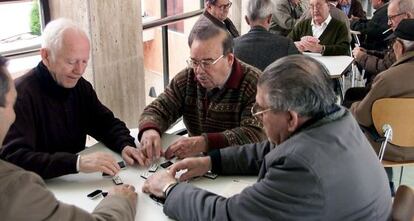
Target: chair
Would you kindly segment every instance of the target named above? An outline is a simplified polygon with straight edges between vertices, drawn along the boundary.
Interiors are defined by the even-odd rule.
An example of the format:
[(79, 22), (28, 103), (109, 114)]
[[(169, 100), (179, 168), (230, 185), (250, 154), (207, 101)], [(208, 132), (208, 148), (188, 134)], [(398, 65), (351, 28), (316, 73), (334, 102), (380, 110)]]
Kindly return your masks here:
[(393, 221), (413, 221), (414, 219), (414, 190), (407, 186), (403, 185), (401, 185), (397, 190), (394, 200), (392, 208), (392, 214), (391, 216)]
[(403, 172), (403, 166), (410, 165), (414, 165), (414, 161), (398, 162), (383, 160), (383, 158), (387, 144), (390, 143), (398, 146), (402, 148), (410, 148), (414, 147), (414, 98), (383, 98), (375, 101), (372, 107), (372, 115), (373, 123), (378, 134), (384, 137), (379, 153), (379, 158), (384, 167), (394, 167), (401, 166), (400, 178), (399, 182), (401, 183)]

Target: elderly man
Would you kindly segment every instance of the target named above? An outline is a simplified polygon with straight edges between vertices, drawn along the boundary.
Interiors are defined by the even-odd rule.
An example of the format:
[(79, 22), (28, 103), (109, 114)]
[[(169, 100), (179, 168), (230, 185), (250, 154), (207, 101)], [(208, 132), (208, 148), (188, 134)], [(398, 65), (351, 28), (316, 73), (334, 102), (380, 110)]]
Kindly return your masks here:
[(91, 84), (82, 77), (88, 62), (90, 48), (88, 36), (71, 21), (66, 19), (59, 19), (49, 23), (43, 33), (44, 40), (40, 52), (42, 59), (39, 65), (23, 76), (16, 80), (16, 87), (18, 95), (15, 107), (17, 117), (15, 122), (10, 129), (4, 141), (4, 148), (1, 153), (1, 157), (27, 170), (34, 171), (44, 178), (50, 178), (72, 173), (82, 172), (86, 173), (100, 171), (114, 176), (120, 169), (116, 161), (110, 154), (101, 152), (81, 155), (76, 154), (85, 149), (86, 135), (88, 134), (100, 141), (113, 150), (120, 153), (127, 163), (133, 164), (138, 152), (135, 147), (134, 138), (129, 135), (129, 131), (123, 122), (114, 117), (113, 113), (100, 102)]
[(169, 126), (182, 116), (190, 137), (180, 139), (166, 150), (165, 157), (170, 158), (174, 156), (181, 158), (223, 147), (261, 141), (264, 137), (260, 123), (251, 115), (250, 110), (255, 101), (256, 85), (258, 77), (261, 71), (236, 59), (232, 52), (233, 39), (227, 32), (210, 23), (205, 23), (195, 27), (189, 37), (190, 57), (187, 62), (189, 66), (175, 76), (163, 94), (144, 109), (139, 122), (139, 131), (138, 138), (144, 149), (145, 158), (157, 158), (163, 154), (160, 143), (160, 136)]
[[(206, 157), (188, 158), (174, 164), (167, 170), (162, 171), (148, 178), (143, 187), (142, 191), (166, 198), (163, 211), (169, 216), (178, 220), (350, 220), (388, 220), (391, 209), (391, 199), (385, 173), (374, 152), (353, 117), (347, 110), (336, 105), (336, 100), (327, 71), (324, 67), (312, 58), (301, 55), (292, 55), (278, 60), (270, 65), (259, 79), (255, 105), (252, 109), (253, 114), (263, 122), (268, 141), (236, 147), (230, 147), (212, 152)], [(178, 183), (174, 177), (179, 170), (188, 170), (181, 175), (180, 180), (184, 180), (201, 175), (209, 170), (221, 174), (243, 174), (258, 175), (258, 181), (238, 194), (227, 198), (199, 189), (185, 182)]]
[(249, 0), (247, 7), (247, 14), (245, 18), (247, 23), (249, 24), (251, 28), (249, 32), (244, 35), (239, 37), (234, 40), (234, 53), (237, 58), (263, 71), (271, 63), (279, 58), (292, 54), (298, 54), (299, 52), (291, 39), (268, 32), (270, 24), (274, 7), (274, 6), (271, 0)]
[[(367, 82), (367, 86), (370, 87), (370, 85), (377, 74), (388, 69), (396, 60), (394, 53), (391, 46), (387, 50), (382, 50), (379, 48), (372, 50), (367, 50), (361, 47), (356, 47), (353, 51), (356, 63), (364, 69), (366, 70)], [(393, 32), (399, 24), (401, 20), (409, 18), (414, 18), (414, 4), (412, 0), (392, 0), (388, 5), (388, 19), (388, 25)]]
[[(371, 113), (372, 106), (375, 101), (382, 98), (409, 97), (414, 97), (414, 80), (413, 76), (414, 64), (414, 19), (403, 19), (391, 37), (397, 37), (393, 44), (394, 51), (397, 61), (387, 70), (381, 73), (375, 78), (371, 89), (364, 99), (360, 102), (356, 102), (351, 106), (351, 110), (358, 122), (365, 127), (373, 127), (373, 123)], [(414, 151), (406, 148), (400, 148), (392, 144), (388, 144), (384, 159), (395, 161), (410, 160), (414, 160)], [(378, 143), (372, 142), (374, 147), (378, 152), (380, 145)]]
[(298, 19), (300, 18), (304, 11), (301, 5), (301, 0), (272, 0), (274, 3), (276, 8), (274, 11), (270, 27), (270, 32), (276, 34), (284, 36), (288, 35), (295, 25)]
[(387, 48), (387, 43), (383, 40), (390, 34), (384, 31), (388, 30), (387, 21), (387, 14), (388, 0), (371, 0), (372, 5), (375, 11), (371, 19), (369, 20), (362, 18), (353, 17), (351, 21), (351, 30), (362, 32), (360, 33), (366, 36), (363, 46), (370, 50), (383, 50)]
[(230, 7), (232, 6), (232, 2), (228, 0), (205, 0), (205, 8), (204, 12), (200, 17), (194, 26), (195, 27), (201, 23), (210, 22), (225, 30), (226, 30), (230, 33), (233, 38), (240, 36), (239, 32), (238, 31), (231, 20), (227, 17), (229, 12)]
[[(108, 196), (102, 200), (91, 214), (77, 207), (57, 201), (53, 194), (47, 190), (44, 182), (39, 176), (31, 172), (28, 172), (7, 162), (0, 160), (0, 190), (2, 194), (2, 200), (0, 203), (0, 212), (2, 220), (95, 220), (134, 220), (136, 209), (137, 195), (134, 191), (134, 187), (129, 185), (124, 185), (115, 187), (110, 190)], [(5, 67), (6, 60), (0, 56), (0, 144), (6, 135), (8, 129), (15, 119), (15, 113), (13, 108), (16, 98), (16, 91), (12, 80)]]
[(312, 18), (303, 20), (297, 24), (289, 35), (295, 42), (296, 47), (302, 52), (308, 51), (325, 55), (344, 55), (348, 54), (350, 44), (349, 43), (349, 32), (347, 29), (345, 24), (331, 17), (329, 10), (329, 3), (325, 0), (310, 0), (310, 7)]
[[(372, 83), (375, 78), (379, 73), (388, 69), (396, 60), (395, 54), (392, 45), (390, 48), (384, 51), (366, 50), (362, 48), (358, 47), (354, 48), (353, 52), (355, 59), (355, 61), (365, 69), (368, 76), (367, 75), (366, 87), (361, 87), (351, 88), (346, 91), (343, 104), (344, 106), (349, 107), (356, 101), (361, 101), (366, 95), (369, 91), (371, 87)], [(390, 28), (394, 31), (402, 20), (409, 18), (414, 18), (414, 2), (411, 0), (392, 0), (388, 6), (389, 22)]]

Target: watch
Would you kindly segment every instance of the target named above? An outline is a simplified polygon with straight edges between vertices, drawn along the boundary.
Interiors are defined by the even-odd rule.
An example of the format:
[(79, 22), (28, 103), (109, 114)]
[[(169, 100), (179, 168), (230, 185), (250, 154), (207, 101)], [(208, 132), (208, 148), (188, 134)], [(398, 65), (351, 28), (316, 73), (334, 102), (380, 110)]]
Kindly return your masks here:
[(162, 190), (164, 198), (166, 198), (172, 188), (176, 186), (179, 183), (175, 181), (173, 182), (167, 183)]

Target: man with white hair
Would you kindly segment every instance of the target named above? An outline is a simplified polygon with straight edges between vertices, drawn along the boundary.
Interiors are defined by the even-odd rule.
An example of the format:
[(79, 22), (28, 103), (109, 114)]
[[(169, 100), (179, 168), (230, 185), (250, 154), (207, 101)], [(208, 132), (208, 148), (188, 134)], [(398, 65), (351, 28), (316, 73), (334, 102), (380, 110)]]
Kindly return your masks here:
[(311, 19), (306, 19), (300, 22), (293, 28), (292, 32), (288, 35), (294, 42), (299, 51), (303, 52), (306, 51), (317, 53), (324, 55), (348, 55), (350, 43), (349, 34), (345, 24), (337, 20), (330, 15), (329, 8), (329, 4), (327, 0), (310, 0)]
[[(132, 185), (125, 185), (117, 186), (111, 189), (106, 197), (97, 206), (91, 214), (73, 205), (69, 205), (59, 201), (55, 198), (52, 192), (48, 191), (44, 182), (39, 176), (0, 159), (0, 191), (2, 194), (2, 199), (0, 202), (0, 212), (2, 220), (58, 220), (62, 221), (79, 220), (99, 220), (101, 221), (134, 220), (136, 211), (137, 195)], [(12, 80), (6, 68), (6, 59), (0, 56), (0, 144), (2, 143), (10, 126), (16, 117), (13, 107), (16, 100), (16, 90)]]
[(67, 174), (81, 172), (87, 173), (100, 171), (114, 176), (121, 168), (110, 154), (101, 152), (78, 155), (77, 153), (85, 149), (86, 136), (90, 135), (111, 149), (122, 154), (123, 159), (129, 164), (136, 162), (138, 152), (135, 147), (134, 140), (125, 124), (114, 116), (112, 112), (100, 102), (91, 84), (82, 77), (89, 60), (90, 44), (86, 33), (68, 19), (58, 19), (48, 24), (43, 33), (44, 40), (40, 52), (42, 60), (36, 67), (20, 78), (16, 79), (16, 87), (18, 95), (15, 107), (17, 117), (15, 122), (11, 127), (4, 141), (4, 147), (1, 153), (2, 158), (27, 170), (34, 171), (44, 178), (51, 178)]
[(249, 32), (239, 37), (234, 40), (234, 53), (237, 58), (263, 71), (267, 66), (279, 58), (292, 54), (298, 54), (299, 52), (291, 39), (275, 34), (269, 32), (270, 23), (272, 18), (272, 14), (274, 9), (274, 5), (271, 0), (249, 0), (247, 7), (247, 14), (245, 18), (247, 23), (249, 24), (251, 28)]

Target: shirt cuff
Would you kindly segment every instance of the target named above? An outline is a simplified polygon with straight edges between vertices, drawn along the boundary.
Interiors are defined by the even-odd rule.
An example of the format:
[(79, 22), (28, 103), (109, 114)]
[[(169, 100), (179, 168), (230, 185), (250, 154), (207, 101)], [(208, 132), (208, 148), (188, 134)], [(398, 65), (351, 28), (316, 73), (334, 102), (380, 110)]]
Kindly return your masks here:
[(82, 156), (78, 155), (76, 165), (76, 171), (79, 172), (80, 166), (80, 157)]

